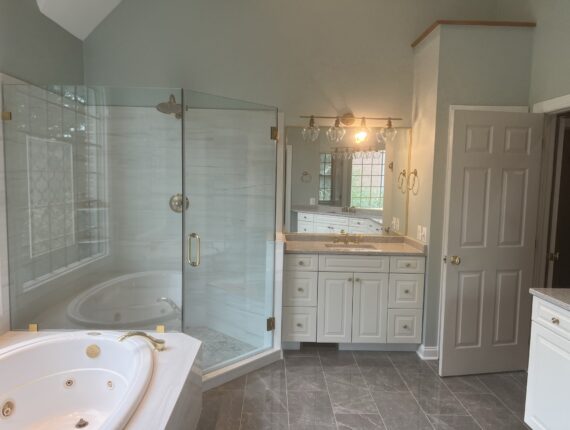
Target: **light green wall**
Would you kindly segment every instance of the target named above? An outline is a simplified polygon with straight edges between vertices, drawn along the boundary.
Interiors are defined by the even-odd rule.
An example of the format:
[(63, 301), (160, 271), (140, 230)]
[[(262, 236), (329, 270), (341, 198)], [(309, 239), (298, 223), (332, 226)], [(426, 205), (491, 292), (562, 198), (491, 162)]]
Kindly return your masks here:
[[(417, 218), (429, 226), (427, 277), (425, 300), (424, 345), (437, 346), (442, 253), (443, 223), (449, 116), (450, 105), (493, 106), (526, 106), (529, 95), (532, 38), (534, 29), (526, 28), (460, 26), (441, 26), (439, 37), (439, 52), (434, 45), (430, 48), (434, 57), (438, 60), (435, 129), (433, 141), (433, 157), (428, 153), (432, 139), (431, 131), (419, 142), (428, 162), (424, 162), (418, 170), (423, 186), (420, 192), (430, 197), (414, 207), (415, 212), (425, 214)], [(425, 100), (418, 99), (414, 105), (426, 104), (426, 113), (433, 115), (433, 65), (425, 57), (419, 65), (425, 64), (426, 82), (430, 84)], [(415, 232), (414, 218), (410, 217), (409, 232)], [(412, 158), (418, 148), (415, 140), (412, 147)], [(419, 55), (425, 55), (421, 45), (416, 49)], [(425, 117), (428, 124), (433, 123), (432, 117)], [(436, 43), (438, 38), (434, 38), (426, 43)], [(411, 169), (416, 168), (412, 160)], [(431, 176), (431, 189), (429, 182)]]
[(498, 0), (497, 12), (496, 14), (499, 19), (529, 20), (538, 22), (534, 33), (533, 46), (532, 71), (530, 98), (532, 104), (542, 101), (570, 94), (570, 1), (566, 0)]
[(0, 0), (0, 72), (36, 84), (58, 83), (79, 84), (83, 82), (83, 65), (82, 42), (40, 13), (35, 0)]
[(353, 111), (359, 115), (384, 115), (401, 116), (407, 119), (401, 125), (410, 125), (413, 71), (413, 51), (409, 44), (437, 18), (464, 19), (492, 19), (497, 0), (462, 1), (454, 0), (360, 0), (354, 3), (343, 0), (247, 0), (241, 1), (207, 0), (124, 0), (110, 16), (86, 39), (84, 53), (87, 83), (113, 85), (183, 87), (276, 106), (286, 113), (287, 125), (302, 125), (299, 114)]

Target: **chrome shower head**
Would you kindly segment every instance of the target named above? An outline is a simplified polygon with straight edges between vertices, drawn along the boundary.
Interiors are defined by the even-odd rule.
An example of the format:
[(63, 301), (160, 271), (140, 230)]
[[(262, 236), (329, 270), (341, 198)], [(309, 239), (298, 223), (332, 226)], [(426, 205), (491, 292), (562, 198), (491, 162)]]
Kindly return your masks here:
[(174, 115), (177, 119), (181, 119), (182, 115), (182, 106), (176, 102), (175, 95), (171, 94), (168, 101), (160, 103), (155, 107), (159, 112), (164, 113), (170, 115)]

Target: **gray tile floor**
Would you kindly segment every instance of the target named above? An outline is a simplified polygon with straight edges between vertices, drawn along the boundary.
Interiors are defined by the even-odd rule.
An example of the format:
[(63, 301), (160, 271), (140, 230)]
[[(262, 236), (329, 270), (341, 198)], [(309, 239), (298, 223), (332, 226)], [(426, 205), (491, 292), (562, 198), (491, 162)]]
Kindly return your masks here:
[(526, 376), (524, 372), (458, 377), (440, 378), (435, 371), (437, 363), (421, 361), (415, 353), (393, 352), (342, 352), (330, 347), (305, 347), (300, 351), (287, 351), (283, 360), (204, 393), (202, 413), (199, 430), (245, 430), (278, 429), (304, 430), (347, 429), (441, 430), (446, 429), (471, 430), (490, 429), (505, 430), (526, 428), (523, 422)]

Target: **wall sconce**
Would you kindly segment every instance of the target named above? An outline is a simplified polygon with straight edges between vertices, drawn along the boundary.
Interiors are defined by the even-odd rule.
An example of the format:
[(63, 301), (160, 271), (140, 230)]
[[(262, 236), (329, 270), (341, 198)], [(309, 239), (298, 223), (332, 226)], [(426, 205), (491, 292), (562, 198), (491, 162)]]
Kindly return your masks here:
[(309, 141), (311, 142), (315, 142), (318, 138), (320, 133), (320, 129), (317, 124), (316, 126), (315, 118), (314, 116), (310, 116), (309, 123), (309, 125), (302, 130), (302, 137), (305, 142)]

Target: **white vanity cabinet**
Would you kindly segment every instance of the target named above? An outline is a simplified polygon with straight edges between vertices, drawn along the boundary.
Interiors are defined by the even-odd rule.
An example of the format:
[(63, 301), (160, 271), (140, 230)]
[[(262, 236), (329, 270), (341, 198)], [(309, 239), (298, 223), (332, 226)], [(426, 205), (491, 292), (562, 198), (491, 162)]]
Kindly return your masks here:
[[(285, 254), (283, 342), (313, 341), (327, 343), (421, 343), (421, 337), (425, 260), (424, 256), (402, 256), (331, 254)], [(316, 314), (316, 323), (310, 318)]]
[(570, 410), (568, 406), (568, 388), (570, 384), (570, 311), (550, 303), (535, 296), (533, 300), (532, 323), (525, 415), (525, 422), (534, 430), (560, 430), (569, 428), (570, 418)]

